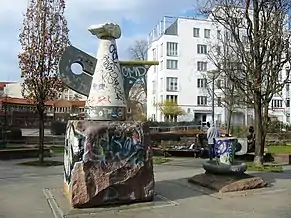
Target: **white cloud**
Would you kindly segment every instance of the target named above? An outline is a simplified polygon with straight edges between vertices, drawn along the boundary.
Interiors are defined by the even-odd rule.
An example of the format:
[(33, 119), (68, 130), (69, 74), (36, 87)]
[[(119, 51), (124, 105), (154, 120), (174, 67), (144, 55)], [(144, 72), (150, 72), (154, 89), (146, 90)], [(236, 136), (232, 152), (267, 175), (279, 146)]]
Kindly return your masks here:
[[(70, 38), (73, 45), (93, 55), (97, 52), (98, 39), (90, 34), (87, 29), (89, 25), (107, 22), (115, 22), (121, 25), (121, 29), (125, 30), (124, 21), (126, 20), (139, 25), (139, 29), (130, 35), (123, 32), (124, 35), (118, 41), (118, 47), (120, 56), (126, 58), (128, 46), (137, 38), (142, 38), (147, 36), (150, 31), (164, 15), (170, 15), (177, 16), (187, 9), (191, 9), (194, 0), (165, 1), (149, 0), (67, 0), (66, 18), (67, 18), (70, 31)], [(23, 16), (27, 6), (28, 0), (19, 0), (15, 1), (9, 0), (0, 0), (0, 34), (1, 38), (0, 45), (0, 72), (0, 81), (7, 80), (18, 80), (20, 76), (17, 57), (20, 47), (18, 40), (19, 30), (21, 27)]]

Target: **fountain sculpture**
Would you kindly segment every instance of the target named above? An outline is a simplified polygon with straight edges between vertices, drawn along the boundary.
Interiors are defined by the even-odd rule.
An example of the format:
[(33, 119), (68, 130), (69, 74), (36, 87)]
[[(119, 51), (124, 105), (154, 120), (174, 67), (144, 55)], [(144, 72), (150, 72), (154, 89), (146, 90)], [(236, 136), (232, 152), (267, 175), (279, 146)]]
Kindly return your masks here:
[(232, 137), (221, 137), (219, 138), (215, 138), (215, 151), (216, 155), (215, 159), (206, 161), (202, 165), (206, 172), (201, 174), (195, 175), (187, 180), (191, 183), (197, 184), (207, 188), (221, 192), (226, 192), (239, 191), (264, 187), (268, 184), (261, 178), (243, 173), (247, 170), (247, 165), (242, 162), (235, 161), (234, 156), (240, 152), (245, 153), (242, 151), (242, 147), (236, 138)]
[(234, 159), (235, 153), (239, 151), (240, 151), (241, 147), (239, 144), (237, 139), (233, 137), (221, 137), (215, 139), (215, 150), (216, 156), (215, 160), (210, 160), (203, 163), (203, 168), (207, 171), (205, 172), (220, 174), (243, 174), (247, 169), (247, 165), (244, 163), (236, 163)]
[[(126, 121), (127, 109), (127, 99), (131, 88), (137, 80), (146, 80), (146, 73), (151, 65), (159, 65), (156, 61), (119, 61), (117, 52), (116, 41), (121, 35), (120, 27), (112, 22), (102, 25), (96, 25), (89, 27), (89, 31), (100, 39), (99, 48), (97, 54), (97, 59), (72, 46), (67, 47), (59, 63), (59, 75), (65, 85), (79, 93), (88, 96), (85, 106), (85, 120), (68, 120), (65, 143), (64, 166), (64, 183), (63, 188), (73, 207), (91, 207), (109, 204), (126, 203), (137, 201), (152, 201), (154, 194), (154, 178), (151, 146), (149, 137), (149, 128), (146, 122)], [(79, 63), (83, 69), (83, 74), (77, 75), (72, 73), (71, 67), (72, 63)]]

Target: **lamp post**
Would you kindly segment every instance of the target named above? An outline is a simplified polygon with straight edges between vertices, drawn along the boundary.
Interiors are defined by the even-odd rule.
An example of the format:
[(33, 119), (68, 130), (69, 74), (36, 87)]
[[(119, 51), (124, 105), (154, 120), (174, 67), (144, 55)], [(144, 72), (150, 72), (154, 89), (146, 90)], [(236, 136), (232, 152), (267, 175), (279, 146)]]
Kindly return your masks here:
[(212, 124), (214, 124), (214, 109), (215, 101), (214, 103), (215, 97), (214, 98), (215, 92), (215, 90), (214, 92), (215, 86), (215, 80), (217, 76), (218, 72), (217, 70), (210, 70), (212, 71), (207, 71), (207, 75), (209, 79), (210, 78), (211, 79), (212, 87), (211, 94), (212, 102), (211, 106)]

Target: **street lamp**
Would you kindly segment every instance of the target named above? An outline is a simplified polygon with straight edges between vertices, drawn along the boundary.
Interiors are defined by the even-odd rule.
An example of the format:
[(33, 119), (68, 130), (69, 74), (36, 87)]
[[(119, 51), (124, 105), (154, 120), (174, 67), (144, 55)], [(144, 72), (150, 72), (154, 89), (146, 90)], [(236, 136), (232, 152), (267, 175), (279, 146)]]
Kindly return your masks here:
[(207, 71), (207, 75), (209, 79), (210, 77), (212, 84), (212, 88), (211, 92), (212, 102), (211, 107), (212, 107), (211, 111), (212, 109), (211, 113), (212, 111), (212, 126), (214, 123), (214, 108), (215, 102), (214, 104), (215, 96), (214, 98), (215, 94), (215, 90), (214, 92), (215, 86), (215, 79), (216, 79), (218, 74), (218, 70), (210, 70), (212, 71)]

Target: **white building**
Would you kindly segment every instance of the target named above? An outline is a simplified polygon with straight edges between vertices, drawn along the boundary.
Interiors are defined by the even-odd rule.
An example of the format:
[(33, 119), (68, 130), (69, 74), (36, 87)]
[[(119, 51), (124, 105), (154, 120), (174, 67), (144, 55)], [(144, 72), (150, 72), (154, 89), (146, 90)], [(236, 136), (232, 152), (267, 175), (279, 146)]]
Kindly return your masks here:
[[(222, 33), (223, 30), (217, 28), (215, 24), (208, 19), (204, 19), (164, 17), (149, 35), (149, 39), (148, 60), (159, 60), (159, 66), (154, 66), (150, 68), (148, 72), (147, 115), (148, 118), (158, 121), (164, 121), (164, 116), (157, 105), (167, 99), (177, 101), (178, 105), (182, 107), (186, 114), (178, 117), (178, 121), (194, 121), (198, 123), (205, 123), (211, 120), (211, 97), (207, 89), (207, 84), (205, 81), (205, 76), (206, 72), (215, 68), (214, 64), (210, 61), (207, 53), (211, 48), (210, 44), (216, 43)], [(279, 97), (279, 95), (274, 98), (271, 105), (270, 115), (276, 115), (280, 121), (290, 123), (290, 88), (288, 84)], [(237, 125), (250, 125), (253, 118), (253, 110), (242, 109), (234, 113), (232, 117), (232, 124)], [(215, 105), (215, 120), (217, 124), (225, 124), (227, 117), (228, 110), (221, 106)], [(281, 78), (285, 76), (285, 72), (282, 72)]]

